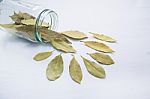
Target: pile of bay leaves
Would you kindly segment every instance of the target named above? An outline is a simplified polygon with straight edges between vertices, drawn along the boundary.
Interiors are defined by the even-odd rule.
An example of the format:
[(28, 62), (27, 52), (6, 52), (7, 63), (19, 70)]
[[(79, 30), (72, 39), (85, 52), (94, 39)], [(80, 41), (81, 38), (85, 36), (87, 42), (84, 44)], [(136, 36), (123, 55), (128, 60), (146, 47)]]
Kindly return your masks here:
[[(75, 53), (76, 55), (76, 50), (74, 49), (72, 43), (67, 39), (72, 39), (79, 40), (88, 39), (88, 36), (82, 32), (78, 31), (72, 31), (74, 30), (69, 31), (59, 32), (53, 31), (49, 28), (49, 24), (45, 22), (43, 22), (42, 27), (41, 25), (39, 32), (40, 30), (42, 40), (46, 43), (50, 43), (53, 47), (54, 49), (62, 51), (64, 53), (72, 53), (72, 58), (70, 62), (69, 68), (69, 72), (72, 79), (76, 82), (80, 84), (83, 77), (82, 71), (80, 65), (77, 61), (74, 55)], [(90, 40), (83, 41), (79, 42), (82, 43), (86, 46), (92, 49), (96, 50), (96, 52), (94, 53), (86, 53), (90, 56), (95, 60), (97, 61), (97, 63), (93, 61), (89, 60), (82, 56), (80, 57), (82, 58), (86, 68), (89, 73), (95, 77), (100, 78), (105, 78), (106, 76), (105, 70), (104, 69), (100, 64), (106, 65), (110, 65), (114, 64), (114, 63), (113, 59), (106, 53), (110, 53), (114, 52), (112, 48), (111, 48), (105, 44), (97, 40), (100, 40), (113, 43), (117, 42), (116, 41), (116, 40), (108, 36), (102, 34), (90, 32), (91, 35), (93, 35), (93, 37), (97, 39), (96, 41)], [(35, 36), (34, 34), (36, 18), (30, 14), (21, 12), (17, 13), (14, 12), (14, 15), (10, 16), (10, 17), (13, 21), (13, 23), (5, 24), (0, 24), (1, 27), (18, 31), (14, 33), (20, 33), (22, 34), (18, 34), (22, 37), (30, 40), (33, 41), (35, 40)], [(62, 74), (64, 69), (64, 65), (63, 58), (61, 54), (55, 56), (55, 58), (50, 61), (46, 70), (46, 75), (48, 79), (48, 80), (53, 81), (59, 78)], [(45, 59), (46, 59), (52, 55), (54, 50), (52, 51), (41, 52), (35, 55), (33, 59), (37, 61), (41, 61)]]

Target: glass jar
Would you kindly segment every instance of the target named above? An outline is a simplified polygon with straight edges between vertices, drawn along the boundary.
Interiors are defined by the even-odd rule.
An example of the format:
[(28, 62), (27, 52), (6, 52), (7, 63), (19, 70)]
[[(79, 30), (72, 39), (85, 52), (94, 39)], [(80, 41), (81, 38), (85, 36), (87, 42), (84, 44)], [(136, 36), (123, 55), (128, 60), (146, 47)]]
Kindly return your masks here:
[(27, 2), (24, 0), (0, 0), (0, 24), (6, 24), (13, 23), (12, 19), (9, 17), (15, 14), (20, 12), (25, 13), (27, 13), (35, 17), (34, 28), (34, 37), (29, 37), (31, 36), (24, 34), (26, 33), (21, 33), (17, 31), (11, 30), (7, 28), (3, 27), (0, 26), (1, 27), (0, 29), (10, 33), (16, 34), (18, 36), (29, 40), (33, 42), (43, 42), (42, 37), (41, 39), (41, 34), (39, 30), (43, 23), (44, 22), (48, 23), (49, 29), (54, 30), (56, 29), (58, 18), (57, 13), (56, 13), (52, 10), (48, 9), (44, 9), (40, 6), (39, 5), (28, 2)]

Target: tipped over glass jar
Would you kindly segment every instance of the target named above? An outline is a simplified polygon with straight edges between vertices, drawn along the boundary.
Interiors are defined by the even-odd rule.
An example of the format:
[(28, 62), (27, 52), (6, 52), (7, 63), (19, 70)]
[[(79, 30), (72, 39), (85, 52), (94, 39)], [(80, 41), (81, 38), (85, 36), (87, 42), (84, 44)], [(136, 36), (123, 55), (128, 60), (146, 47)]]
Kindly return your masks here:
[[(39, 5), (24, 1), (25, 0), (0, 0), (0, 29), (6, 32), (8, 32), (14, 34), (18, 36), (29, 40), (33, 42), (44, 42), (44, 41), (41, 36), (41, 32), (40, 29), (42, 28), (46, 28), (50, 30), (55, 30), (58, 22), (58, 16), (56, 12), (52, 10), (48, 9), (43, 9), (43, 7), (39, 6)], [(29, 32), (32, 28), (32, 34), (28, 33), (30, 32), (27, 33), (28, 29), (30, 29)]]

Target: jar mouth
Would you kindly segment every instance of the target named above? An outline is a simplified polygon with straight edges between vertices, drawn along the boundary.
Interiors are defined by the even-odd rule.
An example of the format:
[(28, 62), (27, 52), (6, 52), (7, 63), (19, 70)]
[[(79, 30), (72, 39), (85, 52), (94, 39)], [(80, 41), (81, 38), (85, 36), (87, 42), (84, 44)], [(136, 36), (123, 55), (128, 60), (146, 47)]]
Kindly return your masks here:
[(57, 28), (58, 20), (58, 16), (56, 12), (52, 10), (48, 9), (45, 9), (42, 11), (41, 12), (38, 16), (36, 20), (35, 26), (35, 30), (34, 34), (35, 36), (35, 40), (38, 42), (44, 42), (41, 37), (40, 28), (42, 25), (45, 19), (45, 18), (49, 18), (49, 23), (48, 21), (49, 25), (49, 29), (52, 30), (56, 30)]

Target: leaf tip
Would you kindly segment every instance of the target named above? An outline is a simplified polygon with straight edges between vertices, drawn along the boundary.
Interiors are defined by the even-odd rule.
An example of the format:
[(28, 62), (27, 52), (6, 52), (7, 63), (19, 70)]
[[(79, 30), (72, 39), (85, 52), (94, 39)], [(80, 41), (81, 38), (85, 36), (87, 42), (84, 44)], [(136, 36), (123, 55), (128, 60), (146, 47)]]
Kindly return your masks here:
[(102, 79), (106, 79), (106, 75), (105, 74), (102, 78), (101, 76)]
[(112, 53), (116, 53), (115, 52), (112, 48)]
[(75, 57), (74, 54), (71, 54), (72, 57)]
[(80, 42), (85, 42), (81, 40)]
[(95, 34), (93, 32), (89, 32), (91, 34)]
[(90, 53), (85, 53), (88, 55), (90, 55)]
[(80, 55), (81, 58), (84, 58), (82, 57), (84, 56)]
[(78, 84), (81, 84), (81, 81), (77, 81)]
[(55, 50), (50, 51), (53, 53)]

